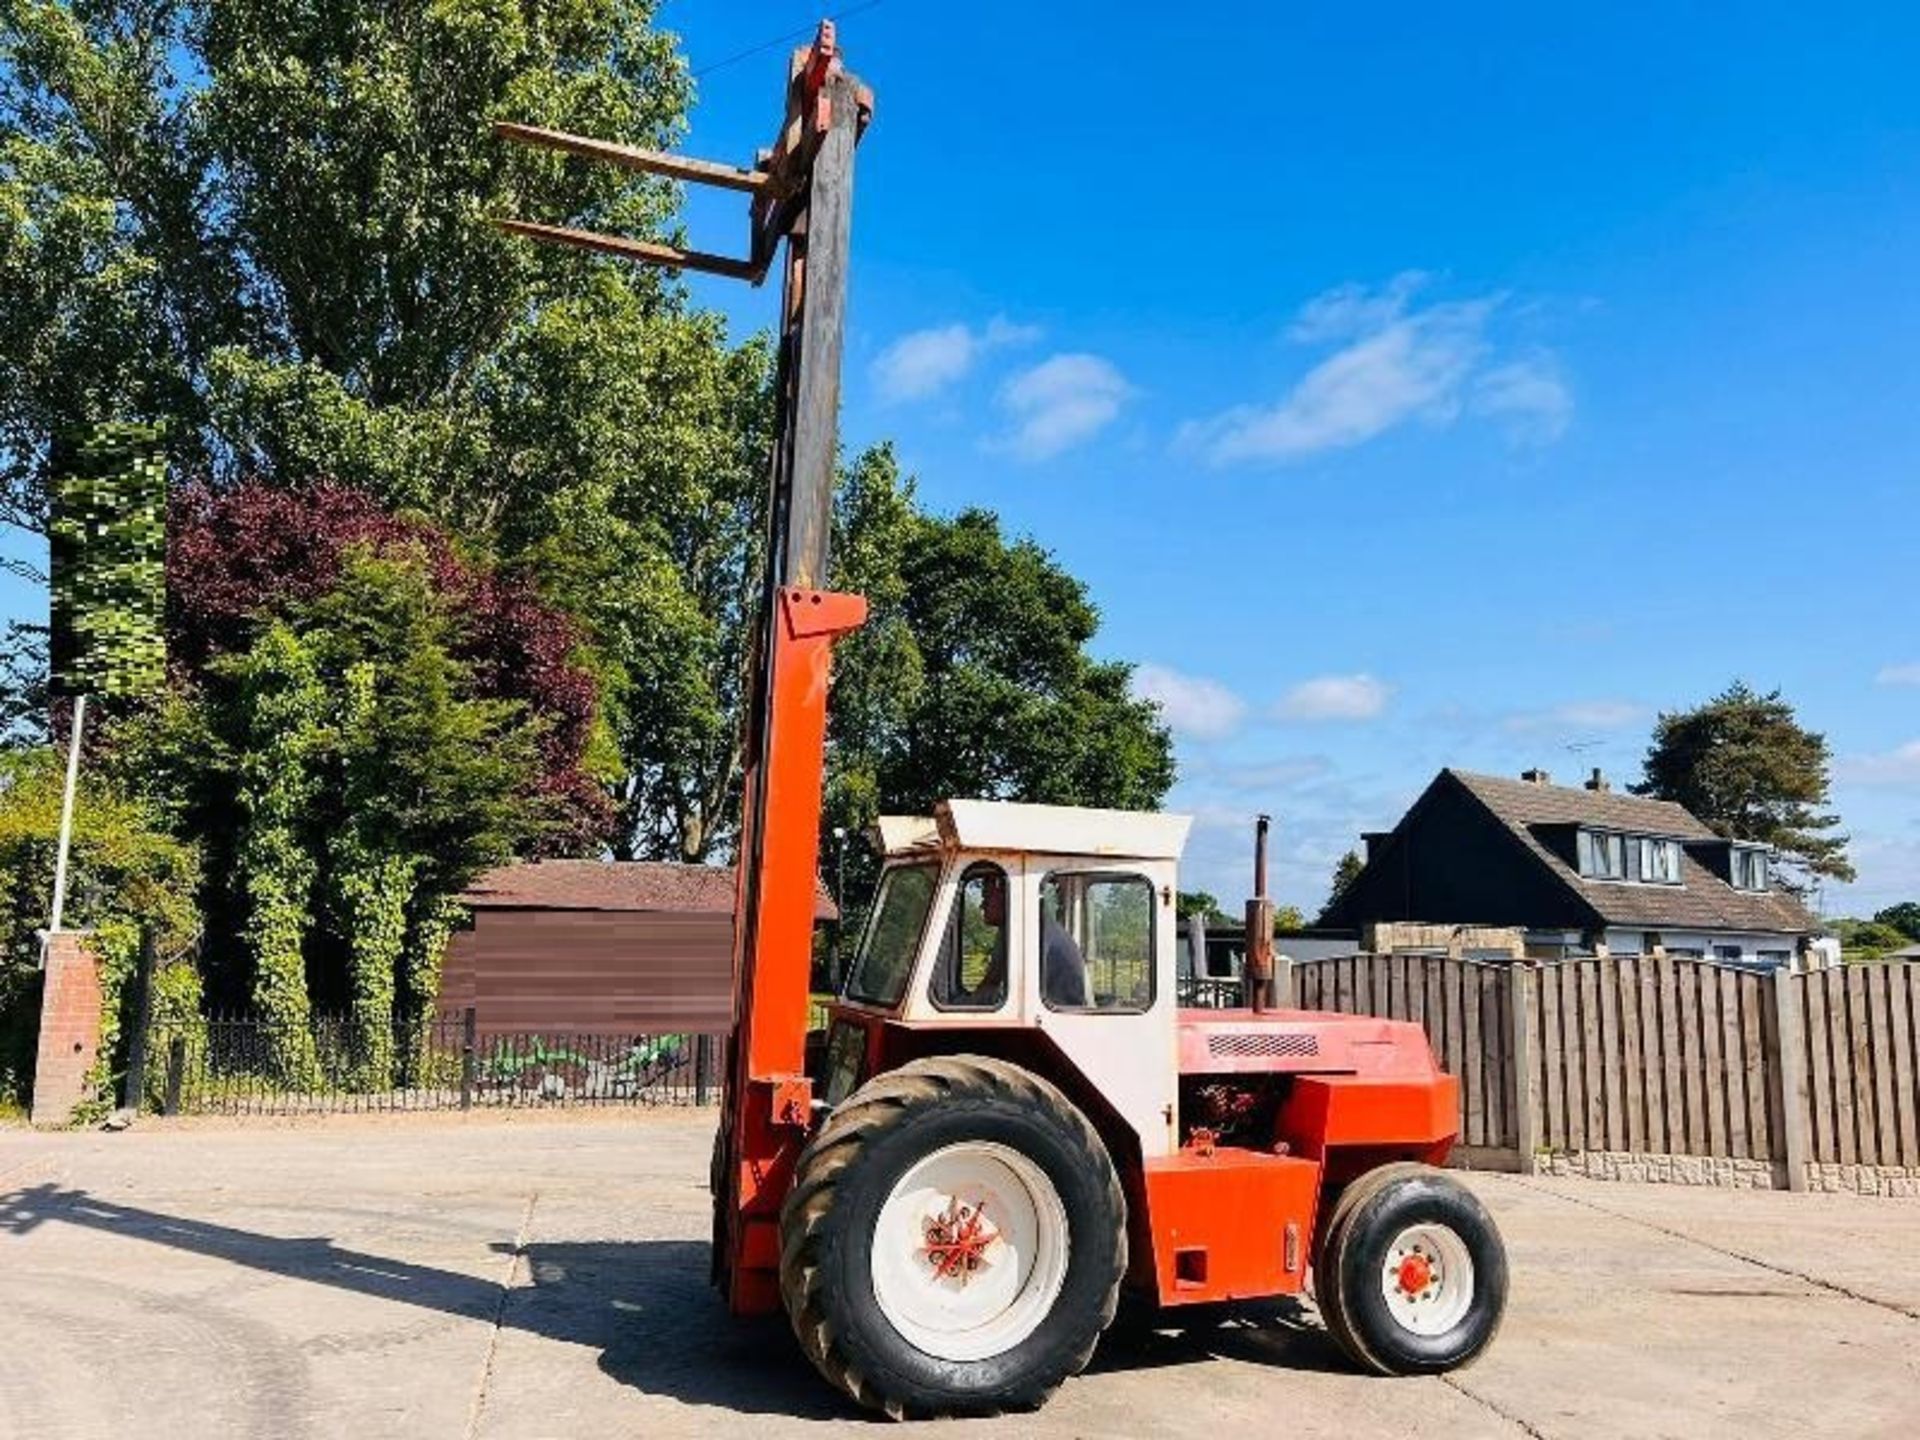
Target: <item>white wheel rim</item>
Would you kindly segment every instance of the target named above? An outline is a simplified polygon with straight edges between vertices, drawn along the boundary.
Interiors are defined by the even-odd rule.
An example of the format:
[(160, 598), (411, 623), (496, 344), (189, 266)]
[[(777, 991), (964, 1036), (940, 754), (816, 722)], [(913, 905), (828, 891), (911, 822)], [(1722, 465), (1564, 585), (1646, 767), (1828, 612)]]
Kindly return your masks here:
[(1069, 1229), (1065, 1207), (1051, 1179), (1028, 1158), (1008, 1146), (988, 1142), (962, 1142), (928, 1154), (903, 1173), (882, 1206), (875, 1228), (870, 1261), (875, 1298), (883, 1315), (906, 1340), (930, 1356), (949, 1361), (978, 1360), (1006, 1352), (1034, 1333), (1054, 1305), (1064, 1284), (1069, 1256)]
[(1400, 1231), (1387, 1250), (1379, 1279), (1390, 1316), (1401, 1328), (1421, 1337), (1436, 1337), (1450, 1332), (1465, 1318), (1473, 1302), (1475, 1283), (1473, 1261), (1465, 1241), (1451, 1228), (1437, 1224), (1421, 1224)]

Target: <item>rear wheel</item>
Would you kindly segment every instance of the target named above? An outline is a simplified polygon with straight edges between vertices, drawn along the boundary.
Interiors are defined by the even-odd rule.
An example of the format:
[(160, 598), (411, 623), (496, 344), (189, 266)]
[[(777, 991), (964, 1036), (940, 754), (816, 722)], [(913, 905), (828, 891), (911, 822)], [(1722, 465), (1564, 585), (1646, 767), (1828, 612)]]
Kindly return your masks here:
[(1038, 1406), (1065, 1377), (1082, 1369), (1114, 1312), (1126, 1259), (1124, 1202), (1109, 1155), (1085, 1117), (1051, 1084), (1005, 1061), (961, 1056), (918, 1061), (868, 1083), (838, 1109), (803, 1154), (783, 1214), (782, 1285), (788, 1311), (802, 1346), (827, 1378), (859, 1402), (895, 1415), (979, 1414)]
[(1330, 1332), (1357, 1364), (1380, 1373), (1398, 1375), (1438, 1373), (1471, 1363), (1493, 1340), (1504, 1311), (1508, 1280), (1504, 1247), (1490, 1216), (1473, 1193), (1442, 1172), (1419, 1165), (1392, 1165), (1360, 1177), (1340, 1198), (1325, 1237), (1315, 1291)]

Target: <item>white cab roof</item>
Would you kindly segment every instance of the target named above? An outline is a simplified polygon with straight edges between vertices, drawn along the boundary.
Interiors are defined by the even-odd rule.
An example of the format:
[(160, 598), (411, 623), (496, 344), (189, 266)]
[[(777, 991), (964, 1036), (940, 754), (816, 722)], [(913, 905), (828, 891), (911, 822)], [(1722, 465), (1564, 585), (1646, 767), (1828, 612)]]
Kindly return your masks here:
[(1192, 821), (1189, 816), (1141, 812), (954, 799), (942, 802), (935, 809), (942, 839), (957, 848), (968, 850), (1002, 850), (1144, 859), (1178, 859)]
[(896, 855), (918, 850), (937, 850), (941, 842), (938, 822), (931, 817), (892, 815), (882, 815), (877, 818), (873, 828), (879, 852), (884, 855)]

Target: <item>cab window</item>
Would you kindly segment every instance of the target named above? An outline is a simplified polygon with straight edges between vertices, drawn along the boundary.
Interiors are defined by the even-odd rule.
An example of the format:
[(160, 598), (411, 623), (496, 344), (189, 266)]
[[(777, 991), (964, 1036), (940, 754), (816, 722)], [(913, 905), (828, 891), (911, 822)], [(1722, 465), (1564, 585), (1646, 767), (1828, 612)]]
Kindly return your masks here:
[(1053, 1009), (1137, 1012), (1151, 1008), (1154, 998), (1154, 887), (1141, 875), (1056, 871), (1042, 882), (1039, 948), (1042, 998)]
[(905, 991), (936, 890), (938, 867), (917, 865), (890, 869), (884, 874), (858, 955), (849, 975), (846, 993), (848, 999), (885, 1006), (896, 1005)]
[(961, 876), (929, 984), (929, 996), (936, 1007), (945, 1010), (990, 1011), (1003, 1008), (1007, 995), (1008, 955), (1008, 879), (1001, 867), (988, 861), (970, 865)]

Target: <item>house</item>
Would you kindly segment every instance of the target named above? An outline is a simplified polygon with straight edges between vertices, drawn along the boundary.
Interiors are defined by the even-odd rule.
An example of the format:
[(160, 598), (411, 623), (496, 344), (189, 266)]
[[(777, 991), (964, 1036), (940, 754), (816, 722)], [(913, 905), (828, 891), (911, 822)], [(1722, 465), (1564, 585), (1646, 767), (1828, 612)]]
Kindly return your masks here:
[[(473, 1006), (481, 1032), (651, 1034), (722, 1030), (730, 1023), (735, 880), (732, 868), (668, 863), (549, 860), (503, 866), (480, 875), (460, 898), (470, 911), (471, 925), (452, 936), (443, 964), (439, 1007), (444, 1011)], [(838, 919), (833, 902), (823, 889), (816, 891), (816, 923)]]
[(1544, 771), (1529, 770), (1518, 781), (1448, 769), (1440, 773), (1391, 832), (1368, 835), (1365, 867), (1322, 919), (1323, 924), (1368, 929), (1392, 922), (1426, 927), (1458, 925), (1517, 927), (1523, 932), (1527, 956), (1546, 959), (1598, 954), (1684, 957), (1757, 967), (1816, 967), (1837, 961), (1837, 948), (1795, 896), (1776, 884), (1765, 847), (1719, 836), (1678, 804), (1614, 793), (1598, 770), (1582, 787), (1555, 786)]

